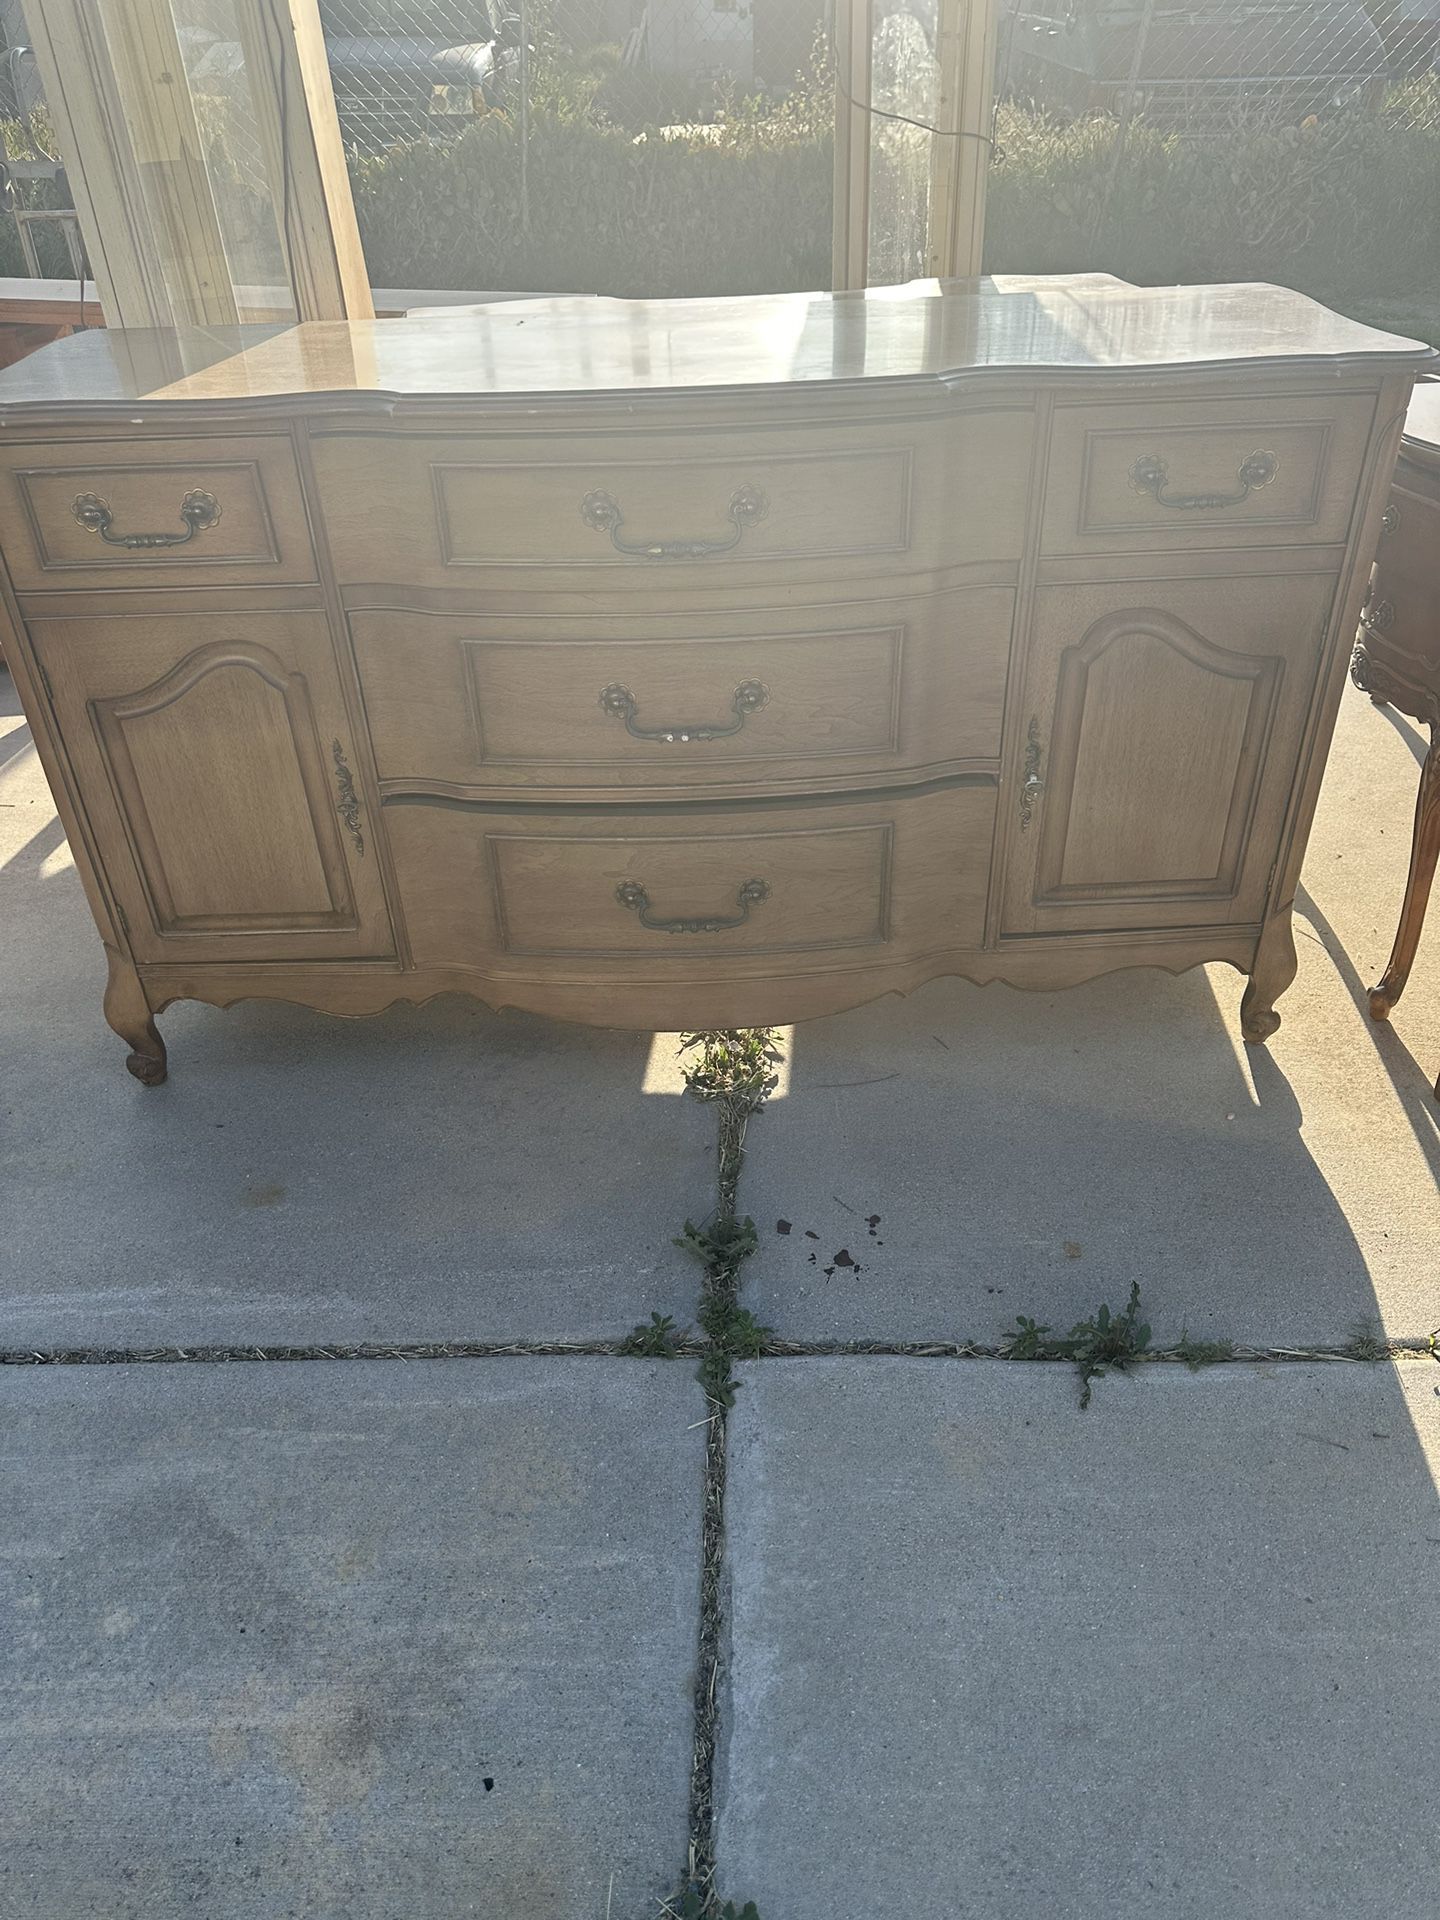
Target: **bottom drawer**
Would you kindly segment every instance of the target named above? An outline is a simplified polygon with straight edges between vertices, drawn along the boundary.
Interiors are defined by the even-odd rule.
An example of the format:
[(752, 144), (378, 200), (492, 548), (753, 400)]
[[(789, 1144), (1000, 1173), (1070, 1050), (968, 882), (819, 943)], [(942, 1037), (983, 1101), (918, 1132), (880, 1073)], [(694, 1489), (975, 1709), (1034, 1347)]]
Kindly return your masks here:
[(453, 966), (524, 978), (704, 979), (832, 965), (876, 966), (939, 946), (982, 946), (995, 805), (995, 786), (979, 780), (917, 793), (799, 804), (573, 811), (497, 807), (416, 796), (393, 796), (384, 810), (416, 965)]

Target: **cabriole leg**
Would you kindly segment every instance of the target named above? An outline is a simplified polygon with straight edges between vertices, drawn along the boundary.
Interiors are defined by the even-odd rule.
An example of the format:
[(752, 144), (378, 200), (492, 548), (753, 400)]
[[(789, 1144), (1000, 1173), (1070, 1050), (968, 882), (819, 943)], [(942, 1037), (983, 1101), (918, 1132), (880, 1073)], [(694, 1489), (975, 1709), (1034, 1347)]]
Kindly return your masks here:
[(1431, 724), (1431, 747), (1422, 768), (1415, 818), (1410, 867), (1396, 937), (1388, 965), (1379, 983), (1370, 992), (1370, 1013), (1375, 1020), (1385, 1020), (1402, 993), (1415, 958), (1440, 852), (1440, 721)]
[(104, 1013), (108, 1024), (131, 1048), (126, 1061), (128, 1071), (145, 1086), (159, 1086), (167, 1077), (167, 1052), (157, 1030), (138, 975), (134, 967), (115, 950), (107, 946), (108, 980), (104, 998)]
[(1292, 910), (1288, 908), (1269, 921), (1261, 935), (1249, 983), (1242, 999), (1241, 1026), (1243, 1037), (1252, 1044), (1263, 1044), (1271, 1038), (1281, 1024), (1280, 1016), (1274, 1009), (1274, 1003), (1292, 983), (1298, 967), (1292, 924)]

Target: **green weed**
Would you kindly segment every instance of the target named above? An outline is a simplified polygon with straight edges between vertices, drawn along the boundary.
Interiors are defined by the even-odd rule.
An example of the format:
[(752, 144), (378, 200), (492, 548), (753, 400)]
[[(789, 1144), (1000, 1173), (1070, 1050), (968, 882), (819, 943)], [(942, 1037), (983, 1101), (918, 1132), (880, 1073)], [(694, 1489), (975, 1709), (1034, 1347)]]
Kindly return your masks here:
[(1068, 1360), (1078, 1368), (1081, 1385), (1080, 1407), (1089, 1407), (1094, 1381), (1112, 1369), (1124, 1369), (1149, 1347), (1151, 1327), (1139, 1319), (1140, 1292), (1138, 1283), (1132, 1283), (1128, 1304), (1120, 1314), (1112, 1314), (1108, 1304), (1102, 1304), (1092, 1318), (1077, 1323), (1065, 1337), (1053, 1337), (1050, 1328), (1024, 1316), (1017, 1316), (1017, 1330), (1007, 1347), (1008, 1358), (1022, 1360)]
[(621, 1343), (621, 1350), (624, 1354), (653, 1357), (673, 1357), (682, 1336), (677, 1329), (671, 1316), (652, 1311), (649, 1322), (638, 1324)]

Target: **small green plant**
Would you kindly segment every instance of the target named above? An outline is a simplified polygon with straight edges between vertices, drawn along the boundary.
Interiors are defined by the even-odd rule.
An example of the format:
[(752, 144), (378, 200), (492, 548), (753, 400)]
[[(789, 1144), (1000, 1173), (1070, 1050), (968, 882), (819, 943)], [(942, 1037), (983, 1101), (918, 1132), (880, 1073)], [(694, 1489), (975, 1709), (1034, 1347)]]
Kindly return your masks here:
[(699, 1057), (685, 1066), (684, 1075), (690, 1093), (701, 1100), (729, 1100), (753, 1113), (778, 1084), (778, 1068), (783, 1058), (772, 1027), (733, 1030), (703, 1030), (682, 1035), (681, 1054), (696, 1053)]
[(710, 1348), (702, 1358), (696, 1376), (707, 1398), (715, 1404), (728, 1410), (734, 1405), (737, 1388), (734, 1380), (731, 1356), (723, 1348)]
[(674, 1356), (681, 1337), (671, 1316), (652, 1311), (649, 1322), (638, 1324), (621, 1343), (621, 1351), (628, 1355), (669, 1358)]
[(757, 1322), (749, 1310), (742, 1308), (723, 1295), (713, 1295), (702, 1304), (699, 1318), (704, 1331), (717, 1348), (734, 1358), (751, 1359), (760, 1357), (767, 1343), (773, 1336), (773, 1329)]
[(1150, 1346), (1151, 1327), (1139, 1320), (1140, 1293), (1138, 1283), (1132, 1283), (1127, 1307), (1116, 1316), (1103, 1302), (1093, 1317), (1076, 1324), (1065, 1338), (1053, 1337), (1049, 1327), (1023, 1316), (1017, 1316), (1017, 1330), (1006, 1349), (1008, 1358), (1024, 1360), (1069, 1360), (1078, 1367), (1081, 1383), (1080, 1408), (1089, 1407), (1094, 1381), (1111, 1369), (1124, 1369)]
[(698, 1226), (687, 1218), (682, 1234), (674, 1239), (674, 1244), (696, 1257), (712, 1278), (733, 1278), (738, 1269), (758, 1248), (758, 1234), (752, 1217), (740, 1219), (721, 1217)]
[(1017, 1329), (1008, 1346), (1007, 1357), (1019, 1360), (1036, 1360), (1058, 1357), (1047, 1347), (1046, 1338), (1050, 1332), (1050, 1328), (1024, 1316), (1017, 1316)]
[(1094, 1381), (1112, 1368), (1123, 1370), (1149, 1346), (1151, 1327), (1139, 1321), (1140, 1292), (1138, 1284), (1133, 1282), (1126, 1308), (1118, 1315), (1112, 1316), (1108, 1305), (1102, 1303), (1093, 1319), (1076, 1324), (1064, 1345), (1080, 1371), (1082, 1387), (1080, 1404), (1083, 1409), (1089, 1405)]
[(1213, 1341), (1193, 1340), (1188, 1333), (1188, 1329), (1182, 1329), (1182, 1334), (1172, 1350), (1173, 1354), (1193, 1372), (1233, 1360), (1235, 1353), (1234, 1343), (1227, 1341)]

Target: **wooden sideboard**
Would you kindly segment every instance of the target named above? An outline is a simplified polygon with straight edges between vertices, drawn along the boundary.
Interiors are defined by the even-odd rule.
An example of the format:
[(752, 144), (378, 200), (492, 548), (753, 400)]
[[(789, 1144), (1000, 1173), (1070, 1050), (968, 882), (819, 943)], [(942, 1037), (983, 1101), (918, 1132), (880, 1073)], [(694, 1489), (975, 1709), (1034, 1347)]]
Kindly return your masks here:
[(1383, 515), (1379, 554), (1363, 604), (1360, 629), (1352, 663), (1352, 677), (1377, 705), (1391, 704), (1430, 728), (1430, 748), (1421, 769), (1408, 878), (1394, 944), (1384, 975), (1370, 993), (1371, 1015), (1384, 1021), (1402, 994), (1416, 955), (1440, 852), (1440, 383), (1427, 382), (1417, 387), (1411, 400), (1390, 497)]
[(282, 998), (349, 1015), (452, 990), (580, 1021), (647, 1028), (748, 1026), (820, 1015), (948, 973), (1048, 990), (1119, 968), (1227, 961), (1247, 975), (1244, 1036), (1264, 1041), (1295, 969), (1290, 908), (1410, 389), (1430, 350), (1344, 321), (1294, 294), (1263, 287), (1136, 289), (1093, 275), (816, 296), (660, 303), (546, 300), (418, 319), (165, 335), (80, 334), (0, 374), (0, 540), (13, 667), (110, 960), (105, 1012), (147, 1084), (166, 1072), (154, 1016), (176, 999)]

